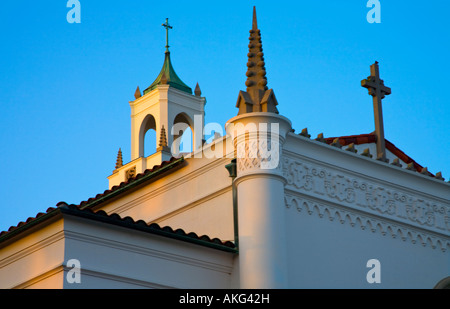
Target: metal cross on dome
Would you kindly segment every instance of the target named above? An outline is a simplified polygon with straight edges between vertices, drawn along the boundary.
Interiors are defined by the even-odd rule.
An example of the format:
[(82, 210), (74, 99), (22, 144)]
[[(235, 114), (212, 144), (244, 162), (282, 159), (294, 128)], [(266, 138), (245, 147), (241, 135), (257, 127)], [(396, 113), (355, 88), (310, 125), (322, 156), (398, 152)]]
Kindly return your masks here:
[(382, 105), (382, 100), (385, 96), (391, 94), (391, 88), (384, 86), (384, 81), (380, 79), (378, 62), (376, 60), (375, 63), (370, 66), (371, 74), (368, 78), (361, 81), (361, 86), (368, 89), (369, 93), (373, 98), (373, 103), (375, 123), (375, 132), (377, 139), (376, 143), (377, 151), (377, 159), (387, 162), (386, 155), (385, 145), (384, 130), (383, 120)]
[(168, 20), (168, 18), (166, 18), (166, 22), (162, 24), (163, 28), (164, 26), (166, 30), (166, 52), (169, 52), (169, 37), (168, 32), (169, 34), (169, 29), (172, 29), (173, 27), (169, 25)]

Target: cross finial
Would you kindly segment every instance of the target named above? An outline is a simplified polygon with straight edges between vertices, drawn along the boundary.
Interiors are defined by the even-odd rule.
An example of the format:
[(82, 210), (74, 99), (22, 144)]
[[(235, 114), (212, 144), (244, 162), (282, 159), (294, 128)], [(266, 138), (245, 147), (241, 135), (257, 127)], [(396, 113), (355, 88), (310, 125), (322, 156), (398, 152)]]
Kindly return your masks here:
[(166, 18), (166, 22), (162, 24), (163, 28), (164, 26), (166, 30), (166, 52), (169, 52), (169, 37), (168, 33), (169, 29), (172, 29), (173, 27), (169, 25), (168, 20), (168, 18)]
[(374, 115), (375, 123), (375, 132), (377, 139), (376, 143), (377, 149), (377, 159), (386, 162), (385, 144), (384, 133), (383, 121), (382, 106), (382, 99), (387, 95), (391, 95), (391, 88), (384, 86), (384, 81), (380, 79), (378, 62), (376, 60), (375, 63), (370, 66), (371, 75), (367, 77), (367, 79), (361, 81), (361, 86), (368, 89), (369, 93), (373, 98)]

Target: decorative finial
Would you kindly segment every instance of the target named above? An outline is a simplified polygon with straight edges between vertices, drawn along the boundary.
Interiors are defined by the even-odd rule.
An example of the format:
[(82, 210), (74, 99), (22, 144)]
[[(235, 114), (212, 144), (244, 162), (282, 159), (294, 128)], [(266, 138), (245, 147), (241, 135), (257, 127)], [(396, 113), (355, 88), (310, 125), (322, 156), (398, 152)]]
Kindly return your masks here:
[(413, 162), (409, 163), (408, 163), (406, 168), (407, 170), (416, 171), (416, 167), (415, 169), (414, 164)]
[(303, 128), (305, 129), (302, 129), (301, 133), (298, 134), (300, 135), (308, 138), (312, 137), (311, 136), (308, 132), (307, 128)]
[(115, 169), (117, 169), (123, 166), (122, 152), (120, 147), (119, 149), (116, 162)]
[(195, 96), (201, 96), (201, 90), (199, 86), (198, 82), (197, 82), (194, 92)]
[(326, 143), (326, 141), (324, 137), (323, 133), (319, 133), (321, 134), (318, 134), (315, 140), (321, 142)]
[(337, 147), (338, 148), (342, 148), (342, 146), (340, 142), (339, 137), (335, 138), (331, 144), (331, 146)]
[(253, 13), (252, 28), (253, 30), (257, 30), (258, 28), (257, 23), (256, 8), (254, 5), (253, 9)]
[(166, 22), (161, 25), (166, 29), (166, 53), (169, 52), (169, 37), (168, 32), (169, 34), (169, 29), (172, 29), (173, 27), (169, 25), (168, 20), (168, 18), (166, 18)]
[(159, 145), (161, 147), (167, 146), (168, 145), (167, 143), (167, 139), (165, 130), (164, 125), (162, 125), (161, 130)]
[(365, 156), (371, 158), (373, 157), (371, 153), (370, 152), (369, 148), (365, 148), (367, 149), (364, 149), (362, 154), (360, 155)]
[(160, 133), (160, 137), (158, 145), (157, 151), (163, 151), (161, 150), (167, 151), (169, 150), (168, 145), (168, 143), (166, 133), (164, 126), (163, 124), (161, 127)]
[[(246, 82), (247, 92), (249, 92), (253, 99), (256, 99), (255, 95), (257, 90), (262, 90), (264, 91), (268, 89), (267, 84), (266, 72), (265, 68), (264, 55), (262, 49), (262, 43), (261, 38), (260, 31), (257, 26), (256, 11), (256, 6), (253, 9), (253, 15), (252, 28), (250, 31), (249, 43), (248, 64), (247, 62), (248, 69), (246, 74), (248, 78)], [(258, 96), (257, 99), (261, 99)]]
[(267, 112), (278, 113), (276, 106), (278, 103), (272, 89), (268, 90), (267, 83), (266, 72), (260, 31), (258, 28), (256, 16), (256, 9), (254, 6), (253, 11), (252, 29), (250, 30), (248, 58), (247, 66), (248, 68), (246, 73), (247, 79), (245, 83), (247, 90), (246, 92), (242, 91), (239, 94), (238, 100), (236, 105), (239, 109), (238, 115), (251, 112)]
[(399, 166), (397, 167), (402, 167), (402, 163), (401, 165), (399, 158), (394, 158), (392, 163), (390, 164), (392, 165)]
[(356, 150), (355, 145), (356, 144), (352, 143), (350, 144), (349, 144), (347, 148), (344, 150), (349, 151), (355, 153), (357, 153), (357, 148)]
[(134, 96), (135, 96), (135, 99), (137, 99), (141, 97), (141, 94), (139, 86), (137, 86)]
[(423, 167), (420, 173), (424, 175), (429, 175), (429, 173), (427, 167)]
[(437, 172), (435, 176), (436, 179), (444, 181), (445, 180), (442, 176), (442, 172)]

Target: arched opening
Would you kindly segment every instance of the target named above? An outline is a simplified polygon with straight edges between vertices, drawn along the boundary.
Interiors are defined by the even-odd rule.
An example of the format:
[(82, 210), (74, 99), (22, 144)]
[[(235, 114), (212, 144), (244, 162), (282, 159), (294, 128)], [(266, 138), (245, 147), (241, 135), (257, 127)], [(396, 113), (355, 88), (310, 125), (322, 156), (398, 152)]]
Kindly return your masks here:
[(184, 113), (179, 113), (175, 118), (173, 123), (172, 132), (173, 137), (172, 152), (173, 155), (179, 155), (182, 153), (189, 153), (193, 151), (193, 143), (194, 137), (193, 124), (191, 119)]
[(157, 145), (156, 132), (156, 122), (153, 116), (149, 114), (144, 119), (141, 125), (139, 136), (139, 157), (147, 156), (156, 152)]
[(193, 135), (192, 131), (190, 127), (187, 127), (183, 133), (181, 137), (181, 139), (179, 149), (180, 153), (189, 153), (193, 151), (192, 147), (193, 141)]
[(156, 136), (156, 132), (154, 129), (150, 129), (145, 133), (144, 142), (144, 156), (147, 157), (150, 155), (155, 153), (156, 151), (156, 142), (157, 144)]

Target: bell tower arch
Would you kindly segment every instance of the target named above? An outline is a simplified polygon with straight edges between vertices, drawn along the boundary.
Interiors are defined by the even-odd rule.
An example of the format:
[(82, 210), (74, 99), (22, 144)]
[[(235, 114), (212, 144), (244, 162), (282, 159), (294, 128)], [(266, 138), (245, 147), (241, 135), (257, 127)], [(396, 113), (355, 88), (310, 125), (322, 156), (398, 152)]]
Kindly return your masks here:
[[(164, 61), (161, 71), (152, 84), (145, 89), (142, 94), (138, 86), (135, 92), (135, 100), (129, 102), (131, 110), (131, 161), (115, 169), (112, 175), (108, 177), (110, 188), (127, 180), (128, 175), (136, 175), (169, 159), (174, 155), (171, 151), (173, 142), (180, 133), (180, 126), (184, 126), (183, 132), (187, 127), (191, 128), (193, 137), (192, 152), (202, 146), (204, 117), (204, 107), (206, 103), (206, 99), (202, 97), (198, 82), (194, 92), (179, 78), (174, 69), (171, 60), (168, 42), (168, 30), (173, 28), (167, 22), (163, 25), (166, 29), (166, 50), (164, 54)], [(146, 157), (144, 152), (145, 144), (145, 135), (147, 131), (153, 129), (156, 133), (156, 152)]]

